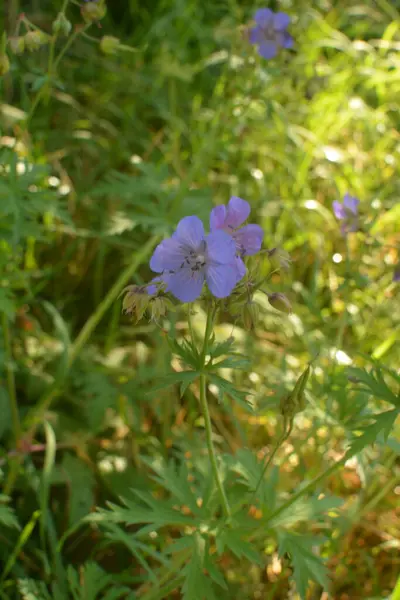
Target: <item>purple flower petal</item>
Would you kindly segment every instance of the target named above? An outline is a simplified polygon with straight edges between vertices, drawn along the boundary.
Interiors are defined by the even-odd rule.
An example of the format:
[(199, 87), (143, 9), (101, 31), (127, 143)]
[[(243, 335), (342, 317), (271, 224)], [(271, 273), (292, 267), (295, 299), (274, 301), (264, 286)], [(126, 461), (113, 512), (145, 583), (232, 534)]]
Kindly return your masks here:
[(358, 206), (360, 202), (358, 198), (350, 196), (350, 194), (346, 193), (343, 199), (343, 203), (344, 207), (351, 211), (354, 215), (357, 215), (358, 211)]
[(246, 273), (246, 267), (242, 259), (238, 256), (236, 256), (235, 259), (235, 267), (237, 274), (237, 282), (238, 282), (243, 278)]
[(211, 231), (218, 229), (223, 229), (226, 217), (226, 209), (225, 205), (219, 205), (212, 209), (210, 216), (210, 227)]
[(152, 296), (157, 294), (159, 287), (157, 284), (163, 281), (162, 276), (158, 276), (154, 278), (153, 278), (150, 283), (146, 286), (146, 290), (147, 294)]
[(393, 282), (400, 282), (400, 267), (397, 267), (394, 272), (393, 278)]
[(226, 264), (222, 265), (214, 264), (216, 265), (209, 265), (206, 269), (206, 280), (211, 293), (218, 298), (223, 298), (229, 296), (238, 281), (238, 273), (234, 263), (229, 265)]
[(206, 239), (207, 247), (207, 262), (211, 264), (223, 264), (225, 265), (234, 263), (236, 248), (235, 242), (231, 236), (222, 230), (216, 230), (208, 235)]
[(344, 205), (337, 201), (334, 201), (332, 207), (333, 205), (333, 210), (335, 215), (337, 219), (341, 220), (346, 218), (346, 211)]
[(267, 28), (273, 24), (273, 13), (270, 9), (266, 8), (262, 8), (264, 9), (258, 9), (254, 15), (254, 19), (258, 25), (259, 25), (263, 28)]
[(256, 253), (260, 250), (262, 244), (264, 233), (261, 227), (257, 225), (253, 224), (249, 224), (240, 229), (234, 233), (234, 237), (238, 251), (241, 256), (248, 255), (252, 255)]
[(277, 36), (277, 40), (280, 46), (284, 48), (289, 49), (293, 47), (294, 41), (292, 36), (286, 32), (279, 32)]
[(181, 245), (176, 238), (169, 238), (162, 241), (155, 249), (150, 261), (150, 267), (153, 271), (161, 273), (166, 270), (175, 270), (181, 265), (183, 258)]
[(168, 274), (168, 289), (176, 298), (182, 302), (192, 302), (200, 296), (204, 281), (205, 274), (203, 269), (195, 271), (189, 268), (183, 268), (172, 274)]
[(274, 30), (279, 31), (283, 31), (289, 26), (290, 22), (290, 16), (283, 12), (277, 12), (277, 13), (273, 15)]
[(235, 229), (241, 225), (248, 217), (250, 213), (250, 204), (246, 201), (240, 198), (241, 197), (232, 196), (229, 201), (228, 205), (227, 214), (225, 221), (225, 228)]
[(277, 45), (275, 41), (267, 40), (262, 42), (259, 46), (258, 51), (259, 55), (266, 59), (271, 59), (275, 57), (277, 53)]
[(182, 244), (190, 248), (195, 249), (199, 248), (204, 239), (204, 227), (202, 222), (197, 216), (187, 216), (180, 220), (177, 226), (174, 238), (178, 240)]
[(265, 34), (263, 30), (260, 26), (257, 25), (257, 26), (251, 29), (249, 33), (249, 40), (251, 44), (260, 44), (263, 40), (265, 36)]

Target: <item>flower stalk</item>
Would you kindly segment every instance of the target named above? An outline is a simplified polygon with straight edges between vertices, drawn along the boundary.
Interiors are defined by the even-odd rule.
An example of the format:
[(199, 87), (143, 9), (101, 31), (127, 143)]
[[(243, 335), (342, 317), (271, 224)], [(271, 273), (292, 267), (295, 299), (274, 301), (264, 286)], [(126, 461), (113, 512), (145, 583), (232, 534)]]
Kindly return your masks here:
[[(222, 506), (225, 516), (229, 519), (231, 515), (230, 507), (221, 477), (219, 472), (216, 454), (212, 439), (212, 424), (207, 400), (206, 385), (206, 376), (203, 372), (200, 376), (200, 402), (205, 424), (206, 438), (209, 457), (214, 478), (220, 497)], [(215, 307), (208, 310), (204, 341), (201, 355), (202, 367), (205, 367), (208, 345), (217, 308)]]

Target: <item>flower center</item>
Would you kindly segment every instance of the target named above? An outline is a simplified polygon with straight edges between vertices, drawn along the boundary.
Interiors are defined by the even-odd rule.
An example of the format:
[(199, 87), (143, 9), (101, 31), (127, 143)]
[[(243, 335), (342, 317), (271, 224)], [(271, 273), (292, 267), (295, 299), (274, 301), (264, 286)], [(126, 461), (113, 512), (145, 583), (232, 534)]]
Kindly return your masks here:
[(193, 273), (199, 271), (205, 267), (206, 263), (206, 257), (204, 245), (196, 251), (192, 249), (187, 249), (184, 254), (184, 259), (180, 266), (180, 269), (189, 269)]
[(267, 26), (262, 27), (265, 39), (266, 40), (274, 42), (278, 41), (277, 40), (277, 33), (274, 28), (272, 24)]

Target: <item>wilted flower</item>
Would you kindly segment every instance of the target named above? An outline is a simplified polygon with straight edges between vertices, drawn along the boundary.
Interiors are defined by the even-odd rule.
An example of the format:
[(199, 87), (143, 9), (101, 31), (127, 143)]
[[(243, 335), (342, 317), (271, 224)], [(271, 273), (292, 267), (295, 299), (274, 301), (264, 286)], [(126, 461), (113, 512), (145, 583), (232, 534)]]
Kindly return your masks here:
[(277, 310), (284, 313), (288, 314), (292, 314), (292, 307), (290, 302), (286, 295), (282, 293), (277, 292), (275, 293), (268, 294), (268, 300), (271, 305)]
[(236, 248), (236, 259), (237, 271), (239, 280), (244, 276), (246, 269), (242, 259), (244, 256), (256, 254), (260, 249), (262, 244), (264, 234), (262, 228), (255, 224), (250, 224), (240, 227), (246, 220), (250, 213), (250, 204), (246, 201), (238, 197), (234, 196), (229, 199), (228, 208), (224, 205), (219, 205), (211, 211), (210, 220), (210, 228), (212, 232), (222, 230), (232, 236), (235, 242)]
[(342, 221), (341, 230), (343, 234), (357, 231), (359, 226), (358, 211), (359, 199), (346, 193), (343, 199), (343, 203), (336, 201), (333, 202), (333, 210), (335, 215), (338, 220)]
[(179, 222), (176, 230), (171, 238), (164, 240), (156, 247), (150, 262), (151, 270), (162, 274), (161, 279), (165, 283), (166, 289), (182, 302), (192, 302), (200, 296), (204, 282), (206, 281), (211, 293), (218, 298), (228, 297), (238, 281), (238, 275), (235, 260), (235, 244), (233, 238), (223, 231), (215, 231), (205, 236), (203, 224), (197, 216), (189, 216), (184, 218)]
[(293, 45), (293, 39), (286, 30), (290, 23), (290, 17), (286, 13), (280, 12), (275, 13), (267, 8), (256, 10), (254, 18), (256, 26), (250, 30), (249, 37), (250, 43), (258, 45), (258, 52), (264, 59), (271, 59), (275, 57), (280, 48), (291, 48)]

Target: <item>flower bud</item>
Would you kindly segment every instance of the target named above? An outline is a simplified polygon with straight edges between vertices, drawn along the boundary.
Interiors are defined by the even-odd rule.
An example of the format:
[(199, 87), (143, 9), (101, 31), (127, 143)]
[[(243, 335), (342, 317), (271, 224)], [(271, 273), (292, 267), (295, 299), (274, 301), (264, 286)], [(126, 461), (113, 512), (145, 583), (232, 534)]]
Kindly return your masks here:
[(106, 35), (101, 38), (100, 43), (100, 47), (101, 51), (105, 54), (110, 54), (108, 55), (114, 54), (119, 47), (120, 43), (119, 39), (113, 36), (110, 36)]
[(50, 38), (47, 34), (43, 32), (38, 30), (30, 31), (25, 35), (25, 44), (26, 48), (30, 51), (34, 51), (38, 49), (42, 46), (48, 43)]
[(290, 302), (286, 295), (282, 293), (273, 293), (268, 295), (268, 300), (271, 305), (277, 310), (284, 313), (288, 314), (292, 314), (292, 307)]
[(122, 309), (125, 314), (131, 315), (135, 317), (137, 322), (142, 318), (149, 304), (151, 297), (147, 292), (146, 288), (147, 287), (143, 286), (132, 285), (125, 288), (122, 293), (127, 292), (123, 300)]
[(11, 49), (14, 54), (18, 55), (23, 53), (25, 49), (25, 40), (23, 36), (17, 36), (19, 37), (15, 37), (9, 38), (9, 44)]
[(259, 318), (259, 306), (252, 301), (248, 301), (244, 306), (242, 315), (244, 328), (248, 331), (252, 331), (256, 328)]
[(280, 405), (280, 409), (283, 416), (290, 420), (294, 417), (295, 414), (305, 409), (305, 390), (311, 370), (311, 363), (307, 367), (297, 380), (293, 391), (282, 399)]
[(4, 52), (5, 53), (0, 53), (0, 76), (7, 74), (10, 68), (10, 62), (8, 57), (6, 53)]
[(68, 36), (72, 28), (72, 23), (68, 20), (63, 12), (60, 12), (57, 17), (52, 26), (53, 30), (54, 33), (59, 34), (66, 36)]
[(268, 251), (268, 257), (273, 268), (278, 269), (288, 270), (292, 261), (291, 260), (289, 253), (285, 250), (281, 248), (276, 247)]
[(106, 7), (103, 0), (98, 1), (100, 2), (90, 1), (81, 7), (81, 12), (82, 16), (86, 23), (90, 23), (101, 20), (105, 16), (106, 12)]
[(164, 298), (160, 297), (155, 297), (157, 298), (152, 299), (150, 303), (151, 320), (155, 321), (159, 321), (160, 318), (165, 316), (167, 308), (167, 304)]

